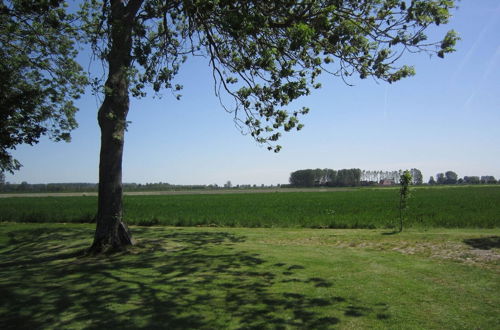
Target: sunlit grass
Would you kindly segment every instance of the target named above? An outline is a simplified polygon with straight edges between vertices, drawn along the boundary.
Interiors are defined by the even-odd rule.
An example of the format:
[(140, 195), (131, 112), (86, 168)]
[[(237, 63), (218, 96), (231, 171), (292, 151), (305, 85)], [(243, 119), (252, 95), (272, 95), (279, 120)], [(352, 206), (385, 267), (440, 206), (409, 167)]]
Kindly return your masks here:
[[(356, 329), (363, 328), (393, 329), (406, 328), (432, 329), (453, 328), (471, 328), (492, 329), (498, 326), (499, 284), (500, 265), (496, 259), (483, 258), (485, 254), (496, 255), (500, 252), (499, 230), (447, 230), (411, 231), (395, 235), (383, 230), (350, 230), (207, 228), (131, 227), (138, 244), (125, 253), (95, 257), (83, 257), (82, 253), (91, 243), (94, 226), (73, 224), (0, 224), (0, 325), (2, 329), (35, 328), (53, 329), (72, 328), (121, 329), (148, 328), (186, 329), (289, 328), (316, 329), (335, 327)], [(429, 250), (411, 250), (421, 245), (427, 246)], [(459, 253), (449, 257), (450, 247)]]

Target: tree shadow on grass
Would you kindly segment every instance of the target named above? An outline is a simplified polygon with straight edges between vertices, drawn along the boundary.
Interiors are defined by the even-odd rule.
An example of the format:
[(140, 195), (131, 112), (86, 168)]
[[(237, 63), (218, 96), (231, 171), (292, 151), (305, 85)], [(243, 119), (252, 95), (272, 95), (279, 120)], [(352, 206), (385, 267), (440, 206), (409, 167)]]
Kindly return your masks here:
[[(302, 328), (313, 329), (334, 327), (346, 317), (368, 317), (382, 320), (388, 318), (386, 303), (371, 306), (332, 294), (335, 290), (333, 283), (318, 277), (307, 278), (307, 269), (300, 265), (270, 263), (259, 255), (242, 250), (235, 245), (244, 241), (243, 237), (224, 232), (192, 232), (155, 228), (135, 228), (134, 233), (140, 244), (125, 253), (96, 257), (79, 257), (84, 249), (90, 245), (93, 230), (58, 228), (16, 231), (9, 233), (9, 242), (0, 254), (0, 328), (7, 329), (52, 327), (56, 328), (123, 329), (148, 328), (189, 329), (241, 328), (250, 329), (275, 328)], [(328, 290), (321, 296), (314, 296), (314, 290)]]
[(491, 236), (487, 237), (473, 238), (468, 239), (464, 239), (464, 241), (463, 242), (472, 247), (476, 249), (489, 250), (493, 248), (500, 248), (500, 236)]
[(401, 233), (400, 231), (394, 230), (395, 231), (386, 232), (382, 232), (382, 235), (387, 235), (385, 236), (394, 235)]

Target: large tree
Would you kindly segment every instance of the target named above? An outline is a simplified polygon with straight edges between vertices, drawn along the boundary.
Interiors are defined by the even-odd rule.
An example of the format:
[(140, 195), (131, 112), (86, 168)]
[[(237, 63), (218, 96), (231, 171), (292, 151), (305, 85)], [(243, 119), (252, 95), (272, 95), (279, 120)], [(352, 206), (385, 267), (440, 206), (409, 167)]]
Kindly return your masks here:
[(437, 184), (445, 184), (446, 182), (446, 178), (444, 173), (437, 173), (436, 176), (436, 180)]
[(301, 170), (295, 171), (290, 174), (289, 182), (291, 186), (298, 187), (313, 187), (315, 183), (315, 179), (316, 179), (314, 170), (310, 169), (304, 169), (306, 170)]
[(62, 140), (69, 141), (70, 137), (69, 132), (77, 126), (74, 116), (76, 109), (72, 101), (82, 93), (87, 80), (80, 66), (74, 59), (77, 53), (75, 46), (78, 36), (72, 25), (76, 17), (67, 13), (63, 1), (36, 1), (14, 0), (10, 1), (0, 1), (0, 154), (0, 171), (8, 171), (12, 173), (22, 165), (11, 156), (11, 151), (21, 144), (36, 144), (42, 135), (48, 135), (56, 141)]
[(415, 168), (411, 168), (410, 172), (412, 179), (412, 184), (417, 185), (421, 185), (423, 182), (423, 176), (420, 170)]
[(458, 180), (458, 176), (455, 172), (451, 171), (447, 171), (445, 174), (445, 184), (456, 184)]
[[(98, 113), (101, 136), (97, 225), (92, 251), (97, 252), (110, 248), (117, 249), (132, 243), (131, 235), (122, 220), (122, 156), (130, 95), (137, 97), (145, 96), (151, 86), (154, 93), (166, 88), (179, 92), (183, 87), (173, 81), (180, 67), (189, 56), (204, 55), (212, 69), (215, 91), (225, 109), (234, 115), (235, 122), (259, 142), (267, 145), (270, 150), (279, 151), (280, 147), (276, 143), (282, 132), (301, 128), (299, 116), (307, 113), (309, 109), (292, 107), (291, 102), (319, 87), (318, 77), (325, 72), (347, 81), (349, 76), (356, 75), (361, 78), (374, 77), (391, 83), (414, 74), (413, 67), (397, 64), (397, 60), (406, 53), (424, 51), (434, 53), (441, 57), (452, 50), (457, 37), (452, 30), (439, 41), (428, 41), (425, 32), (429, 26), (447, 23), (455, 1), (441, 0), (303, 0), (299, 1), (283, 0), (270, 1), (252, 0), (84, 0), (78, 16), (82, 19), (75, 25), (90, 44), (94, 53), (106, 66), (106, 78), (101, 87), (99, 79), (93, 80), (94, 87), (100, 88), (104, 98)], [(35, 3), (38, 1), (18, 0), (24, 3)], [(45, 1), (52, 4), (60, 1)]]

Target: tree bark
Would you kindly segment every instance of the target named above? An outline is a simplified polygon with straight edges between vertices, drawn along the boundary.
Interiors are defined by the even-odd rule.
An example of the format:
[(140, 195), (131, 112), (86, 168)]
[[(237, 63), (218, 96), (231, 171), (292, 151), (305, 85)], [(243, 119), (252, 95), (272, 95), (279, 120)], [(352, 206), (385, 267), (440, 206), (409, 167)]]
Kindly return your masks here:
[(128, 70), (131, 64), (132, 34), (133, 19), (142, 1), (129, 1), (128, 5), (123, 4), (121, 0), (111, 1), (111, 47), (107, 59), (109, 66), (108, 76), (105, 85), (105, 97), (98, 113), (98, 120), (101, 131), (101, 143), (99, 173), (98, 210), (96, 218), (97, 224), (93, 243), (89, 250), (90, 253), (99, 253), (107, 251), (121, 250), (134, 244), (131, 233), (123, 220), (122, 181), (122, 161), (126, 123), (126, 119), (129, 109), (129, 97), (128, 93), (129, 85)]

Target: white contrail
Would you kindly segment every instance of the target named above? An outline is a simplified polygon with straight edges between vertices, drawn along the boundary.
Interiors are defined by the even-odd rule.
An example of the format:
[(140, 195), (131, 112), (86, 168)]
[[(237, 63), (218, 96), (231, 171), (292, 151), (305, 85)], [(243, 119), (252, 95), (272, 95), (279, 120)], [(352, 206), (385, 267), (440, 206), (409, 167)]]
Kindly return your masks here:
[(482, 87), (487, 79), (494, 71), (495, 66), (499, 63), (500, 57), (500, 45), (498, 46), (497, 46), (496, 50), (493, 55), (488, 62), (488, 64), (484, 70), (480, 80), (479, 83), (476, 83), (472, 93), (469, 96), (465, 102), (462, 107), (462, 109), (467, 110), (470, 106), (472, 102), (476, 95)]
[(500, 14), (500, 4), (493, 12), (493, 14), (488, 21), (484, 26), (472, 45), (469, 49), (466, 54), (462, 59), (457, 68), (451, 76), (450, 78), (450, 82), (447, 86), (452, 86), (459, 80), (458, 77), (465, 66), (469, 63), (473, 53), (475, 53), (480, 43), (482, 43), (485, 36), (488, 31), (491, 30), (500, 17), (499, 12)]

